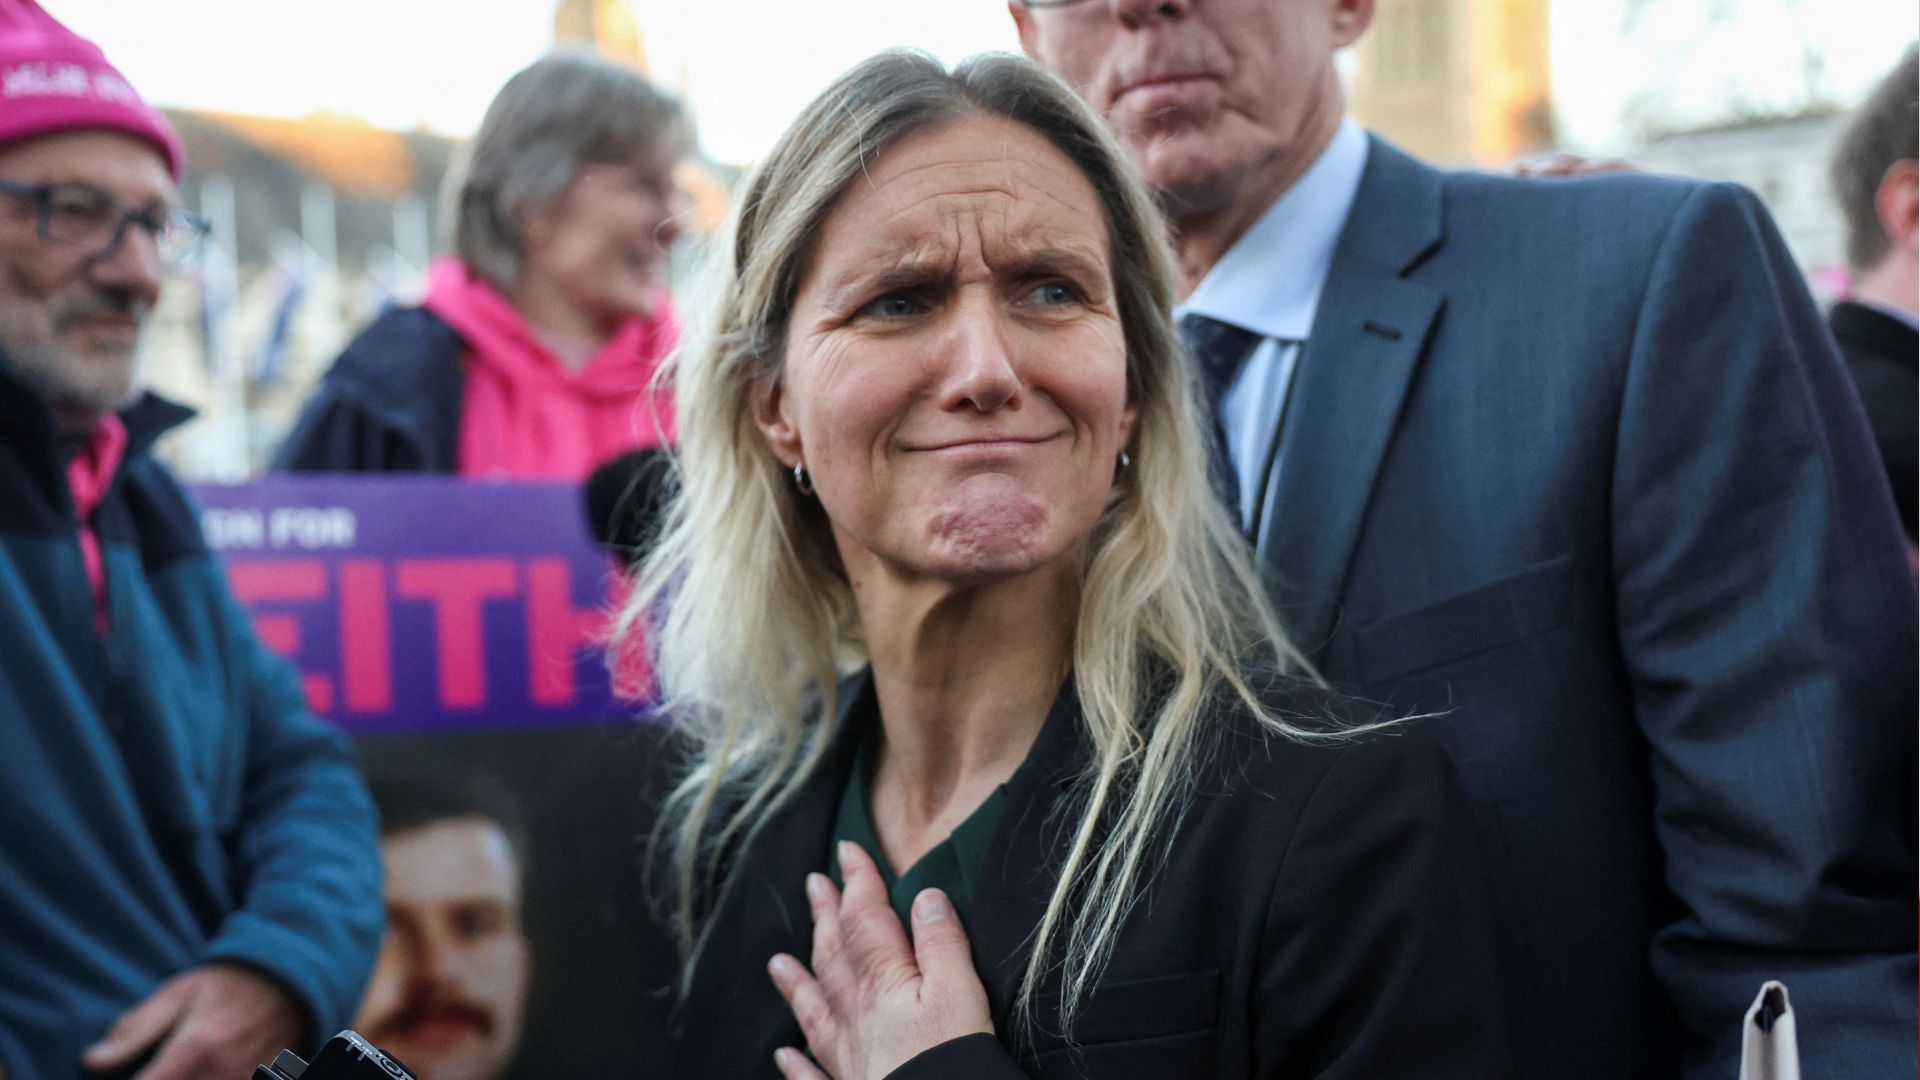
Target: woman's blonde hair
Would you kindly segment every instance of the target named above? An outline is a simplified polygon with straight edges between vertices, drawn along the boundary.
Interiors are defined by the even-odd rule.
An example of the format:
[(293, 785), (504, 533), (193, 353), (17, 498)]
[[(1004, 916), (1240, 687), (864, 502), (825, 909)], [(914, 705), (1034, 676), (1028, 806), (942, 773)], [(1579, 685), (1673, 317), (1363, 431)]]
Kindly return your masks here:
[(1019, 1013), (1029, 1019), (1041, 979), (1058, 964), (1065, 989), (1060, 1023), (1066, 1030), (1103, 969), (1119, 929), (1172, 839), (1210, 746), (1208, 717), (1228, 696), (1283, 735), (1318, 739), (1264, 707), (1245, 672), (1304, 673), (1307, 667), (1282, 636), (1249, 553), (1209, 481), (1197, 393), (1171, 321), (1173, 264), (1157, 209), (1098, 118), (1064, 84), (1023, 58), (993, 53), (966, 60), (951, 72), (921, 53), (889, 50), (855, 67), (805, 109), (753, 175), (736, 210), (728, 264), (720, 269), (714, 312), (673, 362), (681, 436), (678, 491), (639, 577), (646, 583), (623, 612), (622, 633), (643, 627), (652, 646), (665, 714), (686, 739), (692, 765), (672, 792), (656, 843), (673, 874), (669, 916), (684, 954), (683, 992), (729, 878), (729, 862), (819, 767), (837, 709), (836, 679), (864, 658), (862, 628), (821, 507), (799, 491), (754, 424), (753, 402), (781, 377), (789, 312), (815, 238), (845, 189), (902, 137), (984, 112), (1033, 129), (1074, 163), (1098, 195), (1108, 227), (1131, 399), (1139, 409), (1131, 456), (1089, 541), (1071, 661), (1091, 754), (1063, 816), (1058, 874), (1020, 986)]

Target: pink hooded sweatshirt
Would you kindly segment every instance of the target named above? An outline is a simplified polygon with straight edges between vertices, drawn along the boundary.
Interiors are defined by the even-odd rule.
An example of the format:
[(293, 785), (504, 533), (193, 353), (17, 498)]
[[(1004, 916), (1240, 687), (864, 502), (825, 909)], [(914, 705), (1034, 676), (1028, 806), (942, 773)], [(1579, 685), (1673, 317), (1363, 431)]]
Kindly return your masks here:
[(425, 308), (449, 324), (468, 345), (457, 463), (459, 475), (480, 478), (581, 481), (598, 465), (629, 450), (673, 443), (675, 435), (671, 394), (649, 383), (677, 339), (678, 329), (671, 309), (664, 301), (653, 315), (631, 318), (580, 369), (569, 369), (543, 344), (506, 297), (455, 259), (442, 259), (430, 269)]

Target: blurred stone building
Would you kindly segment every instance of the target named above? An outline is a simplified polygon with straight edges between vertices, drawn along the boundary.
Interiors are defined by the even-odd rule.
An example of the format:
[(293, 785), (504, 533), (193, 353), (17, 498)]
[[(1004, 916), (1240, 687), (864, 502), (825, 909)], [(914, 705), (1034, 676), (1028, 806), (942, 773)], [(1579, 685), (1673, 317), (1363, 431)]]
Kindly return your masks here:
[[(1499, 168), (1557, 149), (1550, 57), (1550, 0), (1379, 0), (1373, 23), (1355, 48), (1348, 84), (1356, 117), (1365, 125), (1426, 160), (1445, 165)], [(1625, 157), (1644, 170), (1740, 183), (1754, 190), (1770, 208), (1798, 261), (1819, 294), (1830, 298), (1842, 284), (1842, 226), (1827, 185), (1825, 169), (1841, 118), (1829, 106), (1785, 116), (1714, 121), (1690, 129), (1669, 129), (1624, 149)]]
[(1772, 212), (1792, 252), (1818, 294), (1830, 299), (1844, 284), (1844, 225), (1829, 183), (1828, 165), (1845, 116), (1830, 109), (1817, 109), (1797, 115), (1738, 120), (1655, 136), (1631, 153), (1636, 164), (1652, 171), (1738, 182), (1756, 192)]
[(1548, 0), (1379, 0), (1373, 23), (1354, 48), (1355, 68), (1349, 86), (1354, 114), (1365, 125), (1418, 156), (1443, 165), (1500, 165), (1550, 148), (1555, 140), (1549, 67)]
[(391, 133), (348, 117), (317, 117), (299, 121), (169, 110), (188, 152), (189, 172), (182, 184), (182, 200), (212, 222), (213, 232), (198, 261), (168, 285), (147, 348), (155, 389), (198, 408), (200, 415), (162, 448), (184, 474), (199, 478), (236, 480), (263, 464), (312, 385), (351, 334), (385, 304), (413, 299), (430, 254), (443, 246), (432, 209), (455, 152), (454, 140), (425, 132)]

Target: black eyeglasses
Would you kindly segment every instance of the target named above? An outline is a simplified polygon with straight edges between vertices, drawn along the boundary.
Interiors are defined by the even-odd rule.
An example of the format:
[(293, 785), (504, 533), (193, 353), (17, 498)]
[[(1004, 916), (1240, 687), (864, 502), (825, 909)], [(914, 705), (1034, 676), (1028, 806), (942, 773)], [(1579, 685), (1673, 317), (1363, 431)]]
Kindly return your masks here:
[(32, 201), (37, 215), (37, 232), (43, 242), (56, 243), (81, 250), (89, 260), (108, 259), (120, 249), (130, 226), (138, 226), (150, 235), (164, 264), (175, 267), (191, 259), (210, 230), (208, 223), (196, 214), (180, 209), (131, 208), (115, 194), (82, 182), (30, 183), (0, 179), (0, 193)]

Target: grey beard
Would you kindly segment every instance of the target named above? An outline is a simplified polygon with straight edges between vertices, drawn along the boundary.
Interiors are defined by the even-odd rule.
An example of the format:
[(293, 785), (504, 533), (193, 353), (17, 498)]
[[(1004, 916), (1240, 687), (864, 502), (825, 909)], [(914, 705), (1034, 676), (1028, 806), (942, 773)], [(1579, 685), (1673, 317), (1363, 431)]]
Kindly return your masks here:
[(125, 352), (76, 353), (68, 347), (62, 332), (77, 321), (92, 317), (124, 318), (143, 329), (153, 307), (131, 289), (77, 282), (37, 303), (23, 299), (0, 302), (0, 350), (10, 354), (14, 368), (38, 390), (63, 424), (91, 424), (94, 419), (125, 406), (136, 396), (140, 383), (139, 338), (137, 332)]
[(124, 379), (86, 378), (84, 374), (93, 374), (75, 362), (57, 340), (16, 341), (0, 339), (0, 354), (14, 371), (43, 398), (56, 415), (95, 418), (118, 410), (131, 403), (141, 393), (138, 358), (127, 358)]

